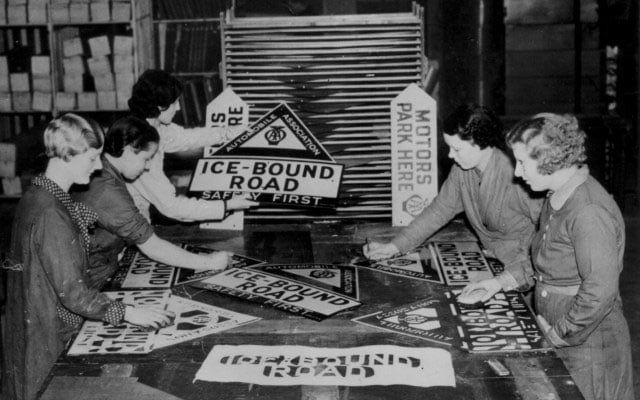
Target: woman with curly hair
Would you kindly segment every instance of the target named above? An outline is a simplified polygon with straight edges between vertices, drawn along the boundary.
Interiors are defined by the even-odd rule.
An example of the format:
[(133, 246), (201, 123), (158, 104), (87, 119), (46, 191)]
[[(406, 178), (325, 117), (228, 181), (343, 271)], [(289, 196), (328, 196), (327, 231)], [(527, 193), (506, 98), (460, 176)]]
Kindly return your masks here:
[(128, 102), (132, 114), (146, 121), (157, 130), (160, 136), (159, 148), (149, 167), (136, 181), (127, 184), (127, 188), (134, 199), (135, 203), (145, 217), (150, 219), (149, 210), (151, 204), (163, 215), (176, 220), (188, 222), (206, 220), (222, 220), (230, 211), (246, 209), (257, 205), (257, 203), (249, 200), (244, 196), (236, 196), (224, 201), (212, 201), (195, 199), (177, 195), (176, 190), (164, 172), (164, 154), (182, 152), (220, 144), (234, 137), (240, 130), (231, 128), (204, 127), (187, 129), (172, 122), (175, 115), (180, 108), (179, 98), (184, 90), (181, 82), (163, 70), (150, 69), (145, 71), (133, 86), (132, 95)]
[(533, 271), (529, 256), (529, 247), (539, 215), (542, 199), (531, 197), (524, 187), (514, 182), (512, 160), (503, 152), (504, 140), (501, 121), (487, 108), (472, 104), (465, 104), (458, 107), (444, 122), (444, 139), (449, 147), (449, 157), (454, 160), (455, 164), (436, 197), (409, 225), (403, 229), (388, 243), (373, 242), (364, 246), (363, 251), (366, 257), (375, 260), (386, 258), (408, 251), (420, 244), (460, 213), (464, 212), (473, 229), (490, 255), (500, 260), (505, 266), (505, 271), (495, 278), (468, 285), (463, 291), (463, 296), (471, 297), (473, 292), (476, 300), (485, 301), (501, 290), (528, 290), (533, 284)]
[(534, 190), (548, 193), (540, 216), (540, 227), (532, 242), (532, 257), (536, 277), (535, 303), (539, 322), (549, 340), (554, 346), (586, 399), (630, 400), (634, 399), (629, 331), (622, 307), (618, 284), (623, 265), (625, 238), (624, 222), (620, 211), (614, 200), (590, 174), (586, 165), (585, 136), (574, 116), (545, 113), (520, 122), (507, 135), (507, 142), (513, 151), (516, 162), (515, 176), (520, 177)]

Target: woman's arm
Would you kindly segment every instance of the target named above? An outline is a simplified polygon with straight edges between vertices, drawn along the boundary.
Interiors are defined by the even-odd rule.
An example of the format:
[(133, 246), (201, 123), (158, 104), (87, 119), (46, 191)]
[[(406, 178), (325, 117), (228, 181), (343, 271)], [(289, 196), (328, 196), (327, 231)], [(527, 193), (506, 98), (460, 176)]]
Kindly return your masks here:
[(231, 253), (224, 251), (219, 251), (209, 254), (195, 254), (181, 248), (153, 234), (148, 240), (136, 246), (148, 257), (164, 264), (198, 270), (221, 270), (226, 268), (230, 264)]

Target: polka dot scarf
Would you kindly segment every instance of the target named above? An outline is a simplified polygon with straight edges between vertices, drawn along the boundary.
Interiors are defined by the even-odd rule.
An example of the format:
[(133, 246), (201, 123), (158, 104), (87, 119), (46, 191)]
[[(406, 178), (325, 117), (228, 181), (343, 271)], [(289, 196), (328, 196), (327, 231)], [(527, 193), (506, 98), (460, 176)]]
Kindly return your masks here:
[(86, 205), (73, 201), (68, 193), (63, 190), (54, 182), (43, 175), (39, 175), (34, 178), (32, 184), (43, 188), (60, 200), (70, 214), (75, 225), (80, 230), (84, 247), (88, 252), (90, 243), (88, 228), (95, 223), (98, 218), (98, 215)]

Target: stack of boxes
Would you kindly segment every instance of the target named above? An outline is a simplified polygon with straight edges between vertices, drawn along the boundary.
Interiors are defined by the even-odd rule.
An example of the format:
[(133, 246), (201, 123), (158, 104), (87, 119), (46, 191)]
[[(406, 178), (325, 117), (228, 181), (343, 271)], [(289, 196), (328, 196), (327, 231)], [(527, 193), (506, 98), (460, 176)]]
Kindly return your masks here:
[(12, 143), (0, 143), (0, 177), (2, 181), (2, 194), (7, 195), (20, 195), (22, 190), (20, 178), (16, 176), (16, 146)]
[[(90, 57), (84, 58), (82, 41), (79, 35), (71, 37), (66, 30), (66, 39), (62, 40), (63, 56), (63, 91), (56, 94), (57, 107), (62, 110), (71, 110), (75, 109), (88, 110), (102, 110), (127, 109), (127, 101), (130, 96), (134, 80), (133, 43), (132, 37), (116, 35), (111, 37), (103, 35), (86, 39), (90, 50)], [(83, 76), (87, 71), (93, 79), (95, 91), (85, 90)], [(85, 70), (85, 62), (89, 70)]]
[[(131, 5), (129, 1), (90, 0), (51, 0), (51, 17), (53, 23), (73, 23), (96, 22), (126, 22), (130, 20), (131, 16)], [(11, 1), (28, 1), (26, 0), (8, 0)], [(45, 0), (34, 0), (37, 1), (47, 1)]]
[(0, 0), (0, 23), (4, 24), (8, 23), (13, 24), (47, 24), (47, 4), (48, 0)]
[(49, 56), (33, 56), (31, 59), (31, 73), (33, 94), (32, 103), (32, 109), (39, 111), (51, 111), (52, 107), (51, 65)]

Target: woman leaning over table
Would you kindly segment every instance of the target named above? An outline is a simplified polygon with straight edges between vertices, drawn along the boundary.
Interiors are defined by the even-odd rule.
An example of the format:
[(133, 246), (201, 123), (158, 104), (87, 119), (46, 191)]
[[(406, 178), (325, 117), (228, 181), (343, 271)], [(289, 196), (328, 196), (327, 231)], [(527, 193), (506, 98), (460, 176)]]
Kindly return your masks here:
[(514, 182), (512, 161), (503, 150), (505, 146), (502, 125), (497, 116), (487, 108), (473, 104), (462, 104), (445, 119), (443, 137), (449, 148), (449, 157), (456, 161), (436, 197), (408, 226), (404, 228), (388, 243), (373, 242), (364, 246), (363, 251), (366, 257), (375, 260), (390, 257), (395, 254), (409, 251), (430, 237), (458, 214), (464, 212), (474, 231), (489, 254), (498, 259), (505, 265), (505, 271), (496, 277), (471, 284), (464, 288), (463, 295), (478, 291), (480, 295), (478, 300), (485, 301), (501, 290), (528, 290), (533, 284), (533, 270), (529, 256), (529, 247), (539, 215), (542, 199), (532, 197), (522, 183)]
[(126, 187), (127, 183), (134, 182), (146, 170), (157, 151), (159, 138), (157, 130), (143, 120), (132, 116), (119, 119), (110, 128), (105, 139), (101, 174), (94, 177), (87, 189), (74, 193), (76, 198), (94, 209), (98, 216), (96, 227), (91, 237), (90, 264), (90, 286), (99, 288), (111, 277), (118, 267), (118, 257), (127, 245), (136, 245), (147, 257), (164, 264), (198, 270), (223, 269), (229, 264), (231, 253), (220, 251), (209, 254), (194, 254), (157, 236), (152, 226), (136, 206)]
[(55, 361), (63, 350), (66, 342), (78, 329), (85, 318), (100, 320), (116, 325), (124, 320), (137, 325), (160, 327), (169, 323), (170, 312), (147, 308), (143, 309), (126, 306), (87, 286), (88, 253), (89, 245), (88, 226), (95, 221), (96, 215), (91, 209), (71, 199), (68, 190), (74, 184), (87, 184), (93, 171), (101, 168), (100, 155), (103, 144), (103, 133), (76, 114), (66, 114), (50, 122), (43, 135), (48, 161), (45, 173), (35, 178), (32, 185), (19, 202), (13, 222), (10, 259), (7, 265), (7, 285), (6, 322), (3, 341), (5, 360), (3, 368), (3, 390), (10, 400), (33, 400)]
[(548, 192), (540, 218), (540, 227), (532, 242), (532, 258), (536, 273), (535, 305), (539, 320), (548, 340), (553, 344), (586, 399), (633, 400), (633, 387), (629, 330), (623, 313), (618, 284), (623, 265), (625, 231), (623, 218), (614, 200), (590, 174), (585, 162), (585, 135), (574, 116), (545, 113), (520, 122), (507, 135), (507, 142), (513, 151), (516, 162), (515, 176), (522, 178), (533, 190)]
[(128, 102), (132, 114), (146, 121), (158, 131), (160, 139), (157, 153), (149, 163), (148, 169), (137, 180), (127, 183), (127, 187), (139, 209), (146, 218), (150, 218), (149, 209), (151, 204), (164, 216), (177, 220), (188, 222), (206, 220), (222, 220), (228, 212), (246, 209), (258, 205), (258, 203), (247, 199), (245, 195), (235, 196), (226, 201), (197, 199), (178, 195), (175, 188), (164, 173), (164, 154), (200, 149), (206, 146), (222, 144), (241, 132), (242, 127), (201, 127), (187, 129), (172, 122), (175, 115), (180, 108), (179, 98), (182, 94), (183, 86), (177, 79), (165, 71), (151, 69), (145, 71), (133, 86), (132, 95)]

